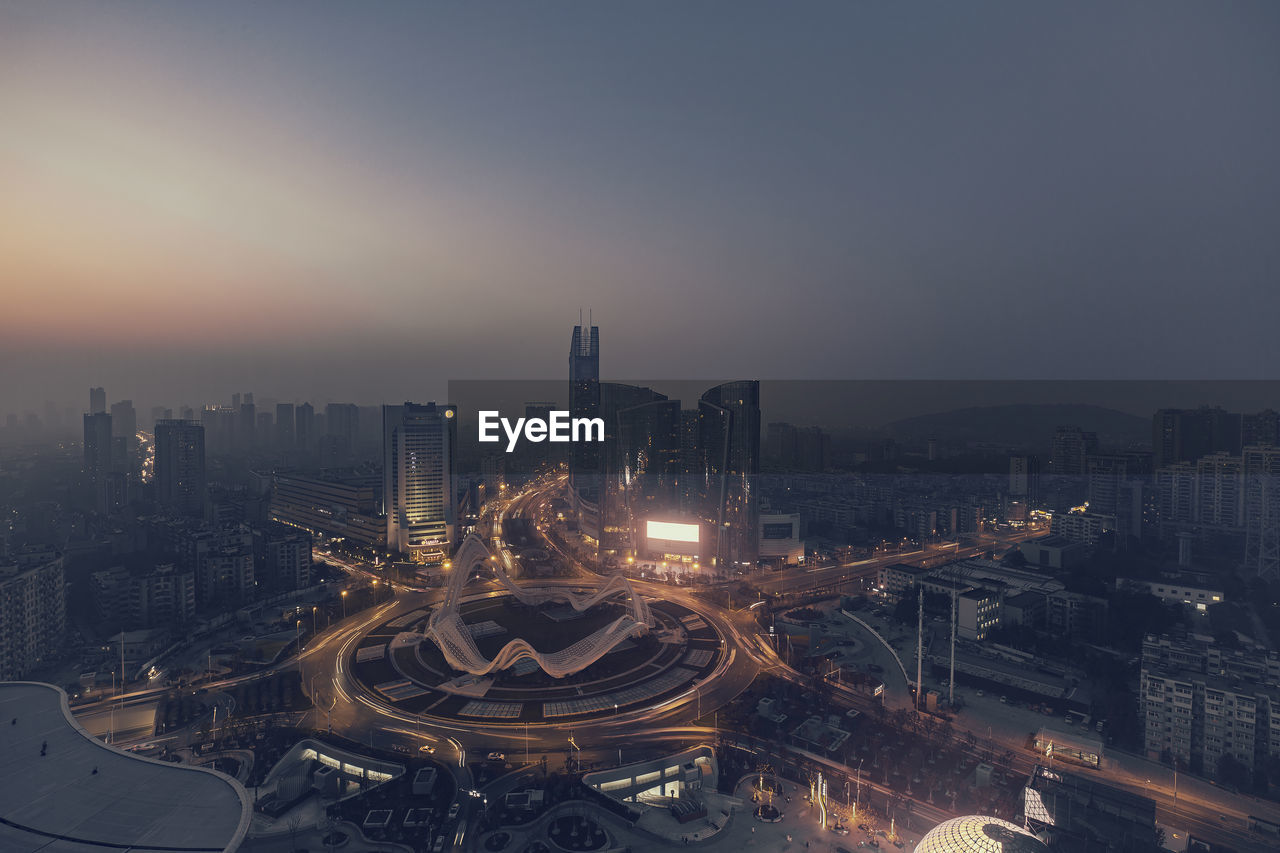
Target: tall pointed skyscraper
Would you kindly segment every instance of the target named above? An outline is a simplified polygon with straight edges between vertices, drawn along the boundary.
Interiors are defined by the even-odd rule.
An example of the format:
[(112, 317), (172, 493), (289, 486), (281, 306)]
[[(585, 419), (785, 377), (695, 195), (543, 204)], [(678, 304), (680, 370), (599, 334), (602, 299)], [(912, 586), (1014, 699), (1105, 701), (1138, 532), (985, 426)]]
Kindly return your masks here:
[[(600, 343), (598, 326), (578, 324), (573, 330), (569, 358), (569, 398), (571, 415), (575, 418), (600, 418), (601, 408), (600, 369)], [(582, 532), (598, 542), (601, 535), (600, 505), (603, 475), (603, 457), (599, 444), (580, 442), (570, 445), (569, 474), (569, 491), (572, 507)]]

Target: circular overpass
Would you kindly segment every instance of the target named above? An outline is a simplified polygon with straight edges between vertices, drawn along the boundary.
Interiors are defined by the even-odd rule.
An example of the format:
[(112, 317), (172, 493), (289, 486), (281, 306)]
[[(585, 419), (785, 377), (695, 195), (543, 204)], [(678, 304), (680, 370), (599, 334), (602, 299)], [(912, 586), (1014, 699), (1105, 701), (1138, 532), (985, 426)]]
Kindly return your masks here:
[[(651, 622), (646, 630), (611, 643), (603, 654), (592, 653), (582, 667), (570, 672), (547, 672), (534, 655), (520, 657), (508, 666), (474, 673), (457, 670), (429, 632), (431, 614), (437, 609), (424, 602), (409, 601), (347, 644), (345, 664), (353, 679), (374, 701), (421, 720), (485, 726), (571, 726), (676, 711), (710, 690), (738, 656), (717, 625), (718, 620), (690, 601), (645, 597)], [(616, 599), (604, 599), (581, 610), (559, 601), (573, 597), (588, 598), (606, 586), (580, 580), (542, 580), (524, 589), (554, 594), (538, 605), (523, 601), (506, 588), (490, 584), (461, 598), (457, 604), (458, 623), (483, 657), (492, 660), (520, 640), (540, 656), (556, 656), (592, 643), (591, 639), (626, 617), (624, 605)]]

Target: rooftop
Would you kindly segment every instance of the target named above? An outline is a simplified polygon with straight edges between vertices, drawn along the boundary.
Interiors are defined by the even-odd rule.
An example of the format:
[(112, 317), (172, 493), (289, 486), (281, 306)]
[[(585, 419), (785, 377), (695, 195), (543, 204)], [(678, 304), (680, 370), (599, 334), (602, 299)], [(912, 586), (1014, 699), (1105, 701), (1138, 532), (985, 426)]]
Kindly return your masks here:
[(10, 853), (80, 853), (95, 849), (145, 849), (154, 853), (229, 853), (239, 847), (250, 822), (250, 803), (246, 791), (229, 777), (211, 770), (148, 759), (110, 747), (92, 738), (71, 716), (65, 692), (50, 685), (27, 682), (0, 683), (0, 749), (7, 771), (0, 775), (0, 848)]
[(1049, 848), (1034, 836), (1016, 825), (998, 818), (970, 815), (945, 821), (937, 826), (923, 837), (916, 848), (916, 853), (1036, 853), (1047, 852)]

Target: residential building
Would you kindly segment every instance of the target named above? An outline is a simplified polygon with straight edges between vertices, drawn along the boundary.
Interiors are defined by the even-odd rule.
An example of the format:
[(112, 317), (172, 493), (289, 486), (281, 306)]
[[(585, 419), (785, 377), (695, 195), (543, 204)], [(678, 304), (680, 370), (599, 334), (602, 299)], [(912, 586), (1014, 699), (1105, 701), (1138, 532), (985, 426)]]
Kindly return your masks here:
[(312, 541), (310, 534), (304, 530), (277, 523), (254, 532), (255, 578), (260, 591), (269, 594), (303, 589), (310, 585)]
[(0, 558), (0, 681), (21, 680), (37, 667), (54, 659), (61, 649), (66, 627), (65, 604), (65, 583), (62, 557), (56, 550), (42, 546), (29, 546), (18, 550), (8, 558)]
[(1177, 761), (1180, 765), (1208, 775), (1216, 774), (1224, 757), (1230, 756), (1251, 770), (1270, 757), (1280, 753), (1280, 655), (1263, 647), (1222, 648), (1209, 636), (1190, 634), (1181, 637), (1147, 635), (1143, 645), (1140, 691), (1140, 716), (1144, 723), (1144, 746), (1150, 758)]
[(168, 512), (197, 518), (203, 517), (206, 495), (205, 431), (202, 425), (198, 422), (169, 419), (158, 421), (155, 430), (155, 449), (154, 478), (157, 503)]

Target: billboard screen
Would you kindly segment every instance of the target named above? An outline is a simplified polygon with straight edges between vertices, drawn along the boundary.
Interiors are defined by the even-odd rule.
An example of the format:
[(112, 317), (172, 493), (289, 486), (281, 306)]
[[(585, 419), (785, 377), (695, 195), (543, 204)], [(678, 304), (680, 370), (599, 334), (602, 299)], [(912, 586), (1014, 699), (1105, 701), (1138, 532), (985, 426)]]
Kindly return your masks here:
[(693, 524), (647, 520), (646, 525), (646, 534), (649, 539), (675, 542), (696, 543), (700, 542), (700, 528), (698, 524)]

